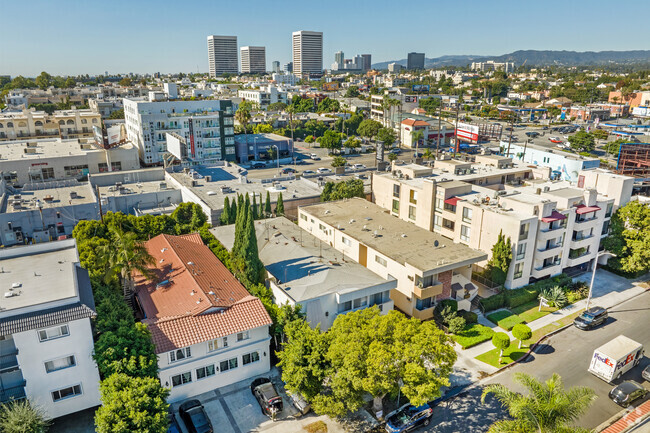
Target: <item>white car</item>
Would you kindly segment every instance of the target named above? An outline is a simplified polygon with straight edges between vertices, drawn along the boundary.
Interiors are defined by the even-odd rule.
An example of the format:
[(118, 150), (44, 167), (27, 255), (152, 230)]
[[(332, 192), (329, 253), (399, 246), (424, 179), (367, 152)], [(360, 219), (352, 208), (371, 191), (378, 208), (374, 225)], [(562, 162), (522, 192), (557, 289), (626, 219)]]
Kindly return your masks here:
[(321, 174), (331, 173), (332, 171), (328, 168), (322, 167), (317, 169), (317, 172)]
[(367, 167), (363, 164), (361, 164), (357, 163), (359, 164), (355, 164), (351, 167), (356, 170), (360, 169), (364, 169)]
[(320, 156), (319, 158), (318, 155), (314, 153), (310, 154), (310, 156), (311, 160), (320, 160)]
[(311, 170), (306, 170), (301, 173), (304, 175), (316, 174), (315, 173), (315, 171)]

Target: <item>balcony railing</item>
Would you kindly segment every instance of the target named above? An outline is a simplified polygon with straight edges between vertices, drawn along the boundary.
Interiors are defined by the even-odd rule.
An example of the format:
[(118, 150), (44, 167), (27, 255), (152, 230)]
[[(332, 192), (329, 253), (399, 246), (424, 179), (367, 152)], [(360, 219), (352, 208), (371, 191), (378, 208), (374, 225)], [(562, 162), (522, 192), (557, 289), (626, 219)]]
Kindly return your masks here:
[(437, 281), (426, 287), (419, 287), (418, 285), (414, 285), (413, 292), (415, 296), (421, 299), (427, 298), (439, 295), (443, 293), (443, 284)]
[(587, 234), (589, 235), (577, 235), (572, 237), (572, 241), (576, 242), (591, 238), (595, 235), (592, 234)]
[(554, 249), (562, 247), (562, 243), (558, 243), (558, 244), (546, 246), (542, 248), (538, 248), (539, 253), (540, 252), (544, 252), (554, 250)]
[(14, 347), (13, 349), (4, 353), (0, 356), (0, 372), (9, 371), (18, 368), (18, 363), (17, 359), (18, 349)]
[(536, 269), (534, 270), (539, 271), (546, 269), (556, 266), (560, 265), (561, 261), (559, 260), (554, 260), (556, 261), (549, 262), (539, 267), (534, 268)]
[(577, 224), (586, 223), (591, 222), (597, 219), (597, 218), (595, 215), (594, 217), (583, 219), (576, 219), (575, 222)]
[(5, 388), (0, 388), (0, 403), (5, 403), (12, 400), (20, 400), (26, 398), (25, 390), (24, 388), (26, 384), (24, 380), (19, 384), (11, 387)]
[(559, 225), (557, 226), (552, 226), (545, 229), (541, 229), (542, 232), (549, 232), (557, 230), (567, 228), (563, 225)]

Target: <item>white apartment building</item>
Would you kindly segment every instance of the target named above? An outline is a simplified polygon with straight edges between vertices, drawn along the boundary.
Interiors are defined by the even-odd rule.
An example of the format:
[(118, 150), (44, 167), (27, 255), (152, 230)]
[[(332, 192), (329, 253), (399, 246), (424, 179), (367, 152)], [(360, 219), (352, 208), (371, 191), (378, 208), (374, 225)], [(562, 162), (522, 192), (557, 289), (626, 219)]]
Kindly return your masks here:
[(252, 102), (258, 105), (262, 109), (266, 109), (271, 104), (279, 102), (287, 103), (287, 92), (282, 90), (277, 87), (272, 85), (263, 86), (259, 89), (247, 89), (238, 91), (238, 96), (244, 100)]
[(306, 74), (321, 74), (323, 70), (323, 33), (310, 31), (298, 31), (292, 33), (292, 48), (293, 68), (292, 72), (299, 76)]
[[(567, 182), (540, 179), (541, 172), (507, 164), (492, 168), (471, 163), (469, 167), (457, 167), (457, 172), (450, 170), (451, 166), (431, 172), (429, 168), (393, 167), (393, 173), (372, 177), (374, 201), (393, 215), (491, 255), (491, 249), (501, 232), (512, 240), (513, 257), (505, 285), (509, 288), (523, 286), (534, 280), (558, 274), (570, 268), (588, 268), (598, 252), (601, 239), (607, 235), (611, 216), (618, 206), (625, 204), (618, 198), (628, 201), (633, 178), (603, 172), (593, 173), (589, 170), (580, 173), (584, 178), (582, 188)], [(478, 264), (484, 267), (486, 261)]]
[(136, 278), (136, 299), (145, 317), (143, 321), (151, 332), (158, 360), (161, 385), (172, 389), (167, 400), (172, 403), (268, 372), (270, 368), (270, 344), (269, 327), (272, 322), (261, 301), (249, 293), (203, 243), (199, 233), (181, 236), (159, 235), (146, 242), (145, 246), (155, 260), (155, 278), (148, 280), (140, 276)]
[(298, 209), (299, 213), (298, 223), (301, 228), (386, 280), (397, 280), (397, 287), (389, 293), (396, 308), (408, 315), (423, 320), (432, 319), (434, 306), (441, 300), (452, 298), (459, 301), (459, 309), (470, 310), (472, 301), (478, 293), (478, 288), (471, 283), (472, 264), (480, 262), (487, 258), (486, 254), (390, 215), (381, 207), (360, 198), (303, 206)]
[(147, 165), (161, 164), (167, 152), (166, 132), (174, 132), (187, 140), (190, 158), (235, 161), (235, 153), (233, 109), (231, 100), (169, 101), (161, 101), (151, 102), (146, 98), (124, 99), (124, 104), (127, 138), (138, 148), (141, 161)]
[(211, 35), (207, 37), (209, 65), (209, 73), (211, 77), (221, 76), (225, 73), (238, 74), (238, 61), (237, 40), (237, 36), (223, 36)]
[(261, 46), (247, 46), (241, 48), (241, 73), (257, 73), (264, 74), (266, 71), (266, 60), (265, 47)]
[[(287, 303), (293, 306), (299, 304), (306, 315), (307, 322), (313, 327), (320, 326), (321, 331), (327, 331), (339, 315), (376, 305), (384, 315), (393, 309), (393, 302), (390, 298), (390, 291), (398, 287), (395, 279), (386, 280), (353, 260), (346, 260), (343, 255), (334, 248), (322, 242), (285, 217), (279, 217), (255, 222), (260, 258), (266, 268), (268, 283), (274, 294), (275, 302), (279, 305)], [(234, 225), (214, 227), (211, 231), (224, 246), (230, 250), (234, 242)]]
[(471, 65), (471, 69), (477, 71), (493, 71), (500, 70), (507, 73), (514, 72), (515, 67), (514, 62), (497, 62), (490, 60), (486, 62), (473, 62)]
[(272, 73), (272, 79), (276, 84), (281, 85), (294, 86), (300, 80), (297, 76), (292, 73)]
[(80, 267), (75, 240), (66, 240), (0, 250), (0, 259), (3, 269), (0, 279), (4, 294), (0, 301), (0, 403), (5, 403), (13, 399), (27, 398), (30, 402), (41, 407), (48, 418), (55, 418), (100, 405), (99, 374), (92, 356), (94, 347), (91, 319), (96, 316), (91, 286), (87, 271)]
[(12, 111), (0, 113), (0, 141), (16, 140), (27, 138), (48, 138), (57, 137), (66, 139), (70, 138), (93, 137), (93, 126), (101, 126), (101, 118), (100, 114), (89, 109), (77, 110), (59, 110), (50, 115), (43, 111), (37, 111), (26, 109), (19, 112)]

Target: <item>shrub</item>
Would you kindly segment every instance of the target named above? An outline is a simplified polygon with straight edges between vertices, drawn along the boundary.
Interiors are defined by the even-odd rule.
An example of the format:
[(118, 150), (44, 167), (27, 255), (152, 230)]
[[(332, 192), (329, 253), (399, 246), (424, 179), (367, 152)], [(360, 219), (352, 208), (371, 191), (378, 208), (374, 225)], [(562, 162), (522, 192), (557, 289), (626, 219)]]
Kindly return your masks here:
[(458, 313), (459, 316), (464, 318), (467, 324), (471, 324), (478, 323), (478, 318), (477, 314), (469, 311), (463, 310), (459, 310)]
[(458, 303), (456, 300), (450, 299), (446, 299), (441, 301), (438, 305), (440, 305), (442, 309), (443, 308), (449, 306), (454, 313), (458, 311)]
[(505, 294), (500, 294), (494, 295), (490, 297), (481, 299), (479, 303), (483, 308), (484, 311), (492, 311), (501, 308), (505, 305)]
[(460, 316), (456, 315), (448, 321), (448, 328), (450, 333), (456, 334), (464, 330), (466, 325), (466, 322), (464, 318)]
[(524, 324), (517, 324), (512, 328), (512, 332), (513, 336), (519, 340), (519, 348), (521, 348), (521, 344), (523, 340), (529, 340), (532, 336), (532, 331), (530, 327)]
[(434, 320), (439, 323), (444, 325), (448, 325), (449, 321), (457, 316), (457, 301), (453, 300), (444, 300), (438, 303), (434, 309), (433, 316), (434, 314)]
[(558, 286), (554, 286), (552, 287), (546, 288), (541, 292), (539, 296), (544, 298), (548, 302), (549, 306), (561, 308), (568, 304), (567, 296), (562, 288)]
[(501, 364), (501, 358), (503, 354), (503, 350), (509, 347), (510, 343), (510, 339), (508, 335), (502, 332), (499, 332), (494, 334), (492, 338), (492, 342), (496, 349), (500, 349), (499, 362)]

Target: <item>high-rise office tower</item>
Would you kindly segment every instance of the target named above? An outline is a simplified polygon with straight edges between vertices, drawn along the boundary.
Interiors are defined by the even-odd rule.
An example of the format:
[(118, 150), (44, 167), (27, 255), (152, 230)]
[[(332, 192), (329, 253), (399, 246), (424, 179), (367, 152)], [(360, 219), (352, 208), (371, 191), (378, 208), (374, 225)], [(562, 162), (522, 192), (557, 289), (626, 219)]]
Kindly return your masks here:
[(238, 74), (237, 36), (220, 36), (212, 35), (207, 38), (208, 43), (209, 63), (209, 70), (210, 76), (214, 77), (227, 73)]
[(241, 48), (241, 73), (266, 73), (266, 64), (265, 47), (246, 46)]
[(371, 54), (362, 54), (361, 56), (363, 60), (362, 68), (363, 72), (368, 71), (372, 68), (371, 63)]
[(412, 52), (408, 53), (407, 62), (407, 69), (411, 70), (414, 69), (424, 69), (425, 55), (424, 53), (418, 53)]
[(310, 31), (297, 31), (292, 34), (293, 70), (294, 73), (298, 75), (313, 73), (322, 73), (323, 67), (323, 58), (322, 54), (323, 48), (323, 33)]
[(285, 64), (284, 63), (283, 70), (286, 73), (292, 73), (293, 71), (293, 62), (289, 62)]
[(335, 53), (335, 62), (339, 64), (339, 65), (343, 65), (344, 63), (344, 54), (342, 51), (338, 51), (340, 52)]
[(280, 73), (281, 71), (280, 62), (278, 61), (273, 61), (272, 64), (272, 71), (275, 73)]

